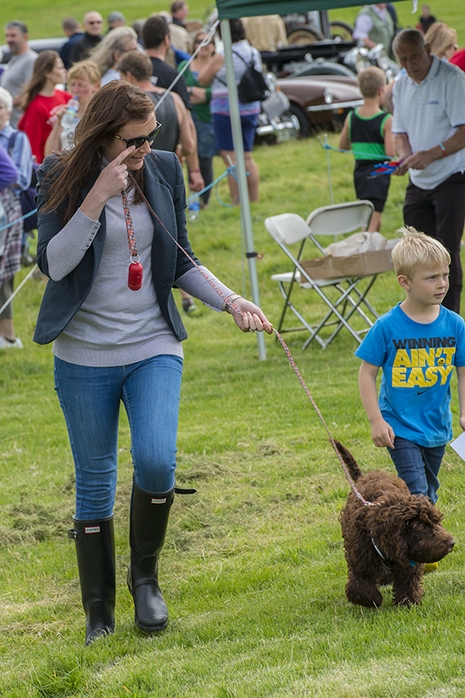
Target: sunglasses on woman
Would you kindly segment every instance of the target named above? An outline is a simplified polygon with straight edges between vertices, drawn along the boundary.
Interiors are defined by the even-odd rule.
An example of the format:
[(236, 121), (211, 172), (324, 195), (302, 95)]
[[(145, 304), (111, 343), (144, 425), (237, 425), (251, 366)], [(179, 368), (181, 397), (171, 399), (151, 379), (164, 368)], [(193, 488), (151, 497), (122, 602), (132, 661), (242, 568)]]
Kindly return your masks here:
[(118, 135), (115, 135), (116, 138), (125, 142), (128, 147), (135, 146), (136, 149), (140, 148), (146, 141), (151, 145), (154, 141), (158, 134), (163, 124), (156, 122), (156, 127), (151, 133), (146, 136), (141, 136), (127, 139), (122, 137)]

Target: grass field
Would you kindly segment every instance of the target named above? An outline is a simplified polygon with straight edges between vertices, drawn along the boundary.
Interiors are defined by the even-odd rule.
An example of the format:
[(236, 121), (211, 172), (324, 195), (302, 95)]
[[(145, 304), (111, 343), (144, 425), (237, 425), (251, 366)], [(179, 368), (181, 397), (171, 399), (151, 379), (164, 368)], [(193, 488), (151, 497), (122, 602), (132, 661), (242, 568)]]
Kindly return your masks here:
[[(134, 630), (132, 603), (125, 584), (128, 556), (128, 507), (131, 477), (128, 422), (121, 416), (119, 481), (115, 513), (117, 557), (117, 632), (106, 640), (84, 648), (84, 625), (73, 545), (66, 536), (73, 512), (73, 469), (64, 422), (54, 392), (51, 348), (34, 345), (31, 338), (45, 282), (31, 278), (19, 293), (15, 305), (15, 322), (25, 350), (0, 354), (0, 696), (8, 698), (309, 698), (462, 698), (465, 694), (464, 544), (465, 530), (463, 462), (448, 448), (441, 472), (440, 507), (447, 527), (457, 541), (456, 549), (425, 582), (424, 605), (410, 610), (393, 608), (386, 589), (384, 606), (377, 611), (349, 606), (344, 596), (346, 570), (337, 516), (350, 489), (320, 422), (275, 338), (265, 337), (267, 361), (259, 361), (255, 336), (239, 333), (229, 317), (202, 308), (197, 317), (185, 317), (188, 332), (178, 445), (178, 485), (197, 487), (197, 495), (176, 498), (160, 567), (160, 582), (172, 615), (169, 629), (154, 638)], [(262, 308), (275, 323), (280, 315), (281, 299), (270, 274), (287, 269), (287, 263), (264, 228), (265, 217), (289, 210), (306, 216), (312, 209), (329, 203), (327, 160), (317, 138), (255, 149), (261, 177), (261, 201), (251, 207)], [(301, 334), (285, 335), (301, 372), (333, 435), (351, 449), (364, 470), (373, 467), (394, 471), (387, 453), (373, 447), (356, 386), (359, 361), (353, 357), (356, 342), (344, 332), (325, 352), (313, 345), (303, 352)], [(238, 210), (225, 207), (227, 188), (222, 182), (211, 205), (190, 228), (191, 242), (201, 260), (237, 291), (250, 294)], [(331, 152), (330, 163), (335, 203), (354, 199), (350, 156)], [(394, 178), (385, 212), (383, 233), (391, 238), (401, 223), (405, 180)], [(403, 297), (392, 272), (378, 278), (371, 298), (382, 313)], [(54, 2), (40, 32), (42, 10), (35, 12), (37, 35), (55, 35), (69, 6)], [(0, 7), (0, 14), (24, 18), (20, 2)], [(454, 428), (458, 434), (456, 386), (453, 382)], [(76, 17), (92, 6), (79, 4), (72, 8)], [(130, 7), (141, 16), (148, 14), (147, 5)], [(462, 5), (456, 0), (447, 5), (457, 11)], [(330, 143), (336, 146), (337, 136), (329, 134)], [(217, 158), (216, 173), (224, 171)]]
[[(81, 20), (85, 12), (97, 9), (105, 19), (110, 12), (116, 9), (124, 13), (128, 21), (146, 17), (155, 12), (169, 9), (170, 0), (156, 0), (149, 2), (142, 0), (132, 0), (131, 4), (117, 3), (112, 0), (99, 0), (99, 2), (76, 2), (71, 5), (63, 0), (29, 0), (3, 0), (0, 7), (0, 27), (12, 19), (20, 19), (28, 25), (31, 38), (38, 38), (62, 35), (61, 23), (64, 18), (71, 15)], [(465, 14), (462, 0), (451, 0), (447, 4), (434, 0), (430, 0), (431, 13), (438, 19), (454, 27), (458, 32), (460, 45), (465, 45)], [(420, 10), (412, 15), (412, 0), (404, 0), (395, 3), (401, 27), (416, 26)], [(352, 7), (330, 11), (330, 18), (343, 20), (353, 25), (357, 13), (363, 3)], [(190, 9), (189, 17), (203, 19), (208, 8), (214, 4), (197, 0), (190, 0), (188, 4)]]

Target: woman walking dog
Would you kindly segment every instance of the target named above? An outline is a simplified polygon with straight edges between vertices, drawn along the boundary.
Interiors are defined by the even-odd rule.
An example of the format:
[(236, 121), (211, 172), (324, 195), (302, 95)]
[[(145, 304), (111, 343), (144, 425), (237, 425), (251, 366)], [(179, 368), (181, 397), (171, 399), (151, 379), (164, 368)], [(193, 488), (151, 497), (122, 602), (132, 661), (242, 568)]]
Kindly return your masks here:
[(113, 532), (113, 511), (117, 474), (118, 415), (121, 401), (127, 412), (131, 434), (131, 451), (134, 470), (130, 517), (130, 563), (127, 582), (135, 604), (135, 623), (148, 633), (164, 629), (169, 615), (158, 584), (158, 559), (162, 549), (175, 490), (176, 440), (183, 356), (181, 343), (187, 336), (171, 292), (175, 285), (217, 310), (230, 312), (241, 331), (273, 331), (262, 310), (224, 285), (197, 261), (188, 241), (185, 214), (185, 193), (181, 165), (173, 153), (150, 150), (160, 126), (156, 121), (153, 104), (144, 91), (128, 83), (112, 81), (94, 95), (76, 129), (74, 149), (48, 157), (39, 172), (39, 220), (38, 265), (49, 278), (38, 318), (34, 341), (43, 344), (54, 341), (55, 386), (66, 421), (76, 470), (76, 511), (71, 535), (75, 540), (83, 605), (86, 613), (86, 644), (115, 630), (115, 556)]

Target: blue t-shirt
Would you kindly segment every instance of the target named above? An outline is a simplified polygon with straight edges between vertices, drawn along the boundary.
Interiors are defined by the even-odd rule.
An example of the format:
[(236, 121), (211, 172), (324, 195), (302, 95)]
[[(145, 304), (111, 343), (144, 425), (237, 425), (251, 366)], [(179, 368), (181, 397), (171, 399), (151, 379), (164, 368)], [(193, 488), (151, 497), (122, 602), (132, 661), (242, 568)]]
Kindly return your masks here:
[(438, 318), (432, 323), (425, 324), (414, 322), (398, 305), (378, 319), (354, 354), (372, 365), (381, 367), (383, 371), (379, 397), (379, 405), (383, 418), (393, 429), (396, 436), (409, 440), (421, 446), (430, 448), (446, 444), (452, 437), (452, 418), (450, 408), (450, 383), (453, 367), (465, 366), (465, 322), (459, 315), (441, 306)]

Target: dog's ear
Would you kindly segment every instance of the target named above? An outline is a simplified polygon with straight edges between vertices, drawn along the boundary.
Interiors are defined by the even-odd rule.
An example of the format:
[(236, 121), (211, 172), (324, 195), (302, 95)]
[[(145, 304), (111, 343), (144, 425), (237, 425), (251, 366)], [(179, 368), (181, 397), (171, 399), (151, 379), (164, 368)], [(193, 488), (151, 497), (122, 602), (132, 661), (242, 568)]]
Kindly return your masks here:
[(426, 496), (420, 495), (415, 495), (411, 497), (412, 505), (412, 519), (417, 518), (425, 524), (439, 524), (443, 519), (443, 515), (430, 501)]

